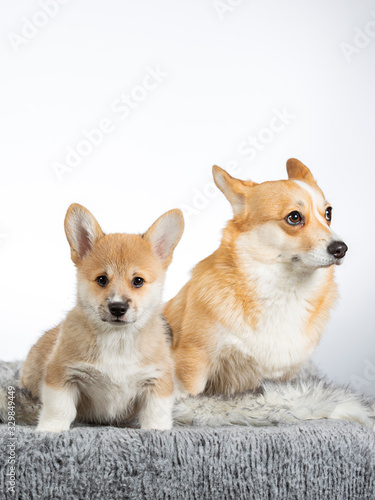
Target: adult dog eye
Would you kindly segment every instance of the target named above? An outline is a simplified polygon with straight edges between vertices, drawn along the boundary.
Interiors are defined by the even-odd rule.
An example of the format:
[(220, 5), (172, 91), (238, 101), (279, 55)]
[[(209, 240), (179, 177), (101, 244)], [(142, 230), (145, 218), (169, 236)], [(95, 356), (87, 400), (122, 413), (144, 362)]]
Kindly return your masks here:
[(332, 219), (332, 207), (328, 207), (326, 210), (325, 215), (327, 221), (330, 222)]
[(96, 281), (99, 286), (104, 287), (107, 285), (109, 280), (108, 279), (105, 275), (101, 275), (96, 278)]
[(144, 279), (140, 277), (135, 277), (132, 281), (132, 285), (134, 288), (138, 288), (142, 287), (144, 283)]
[(303, 220), (303, 218), (299, 211), (292, 211), (286, 218), (287, 223), (291, 225), (299, 225)]

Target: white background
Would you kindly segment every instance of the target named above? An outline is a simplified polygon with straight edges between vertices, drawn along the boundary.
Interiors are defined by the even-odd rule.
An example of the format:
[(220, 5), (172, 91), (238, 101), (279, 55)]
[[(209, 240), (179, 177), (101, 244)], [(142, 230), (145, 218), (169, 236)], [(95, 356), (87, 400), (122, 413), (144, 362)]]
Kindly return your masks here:
[[(0, 9), (1, 51), (0, 243), (1, 275), (0, 298), (1, 315), (0, 360), (22, 359), (40, 334), (60, 321), (74, 303), (75, 275), (63, 229), (63, 218), (70, 203), (78, 202), (90, 209), (106, 232), (143, 232), (160, 214), (174, 207), (194, 209), (168, 275), (164, 298), (171, 298), (187, 280), (189, 270), (218, 246), (224, 222), (231, 217), (230, 206), (221, 193), (207, 201), (197, 194), (206, 188), (211, 196), (211, 166), (215, 163), (225, 168), (230, 161), (239, 167), (236, 176), (257, 181), (285, 178), (285, 160), (295, 156), (309, 166), (334, 208), (334, 228), (350, 246), (345, 264), (336, 270), (341, 297), (314, 358), (325, 372), (340, 382), (354, 382), (359, 389), (375, 394), (374, 258), (375, 102), (375, 4), (365, 0), (283, 0), (207, 0), (171, 1), (74, 0), (56, 7), (53, 15), (40, 14), (42, 2), (32, 0), (2, 1)], [(111, 120), (113, 130), (75, 168), (58, 178), (53, 168), (54, 162), (65, 162), (67, 147), (75, 148), (84, 137), (83, 131), (97, 128), (102, 119)], [(138, 89), (150, 67), (166, 73), (154, 89), (144, 94)], [(113, 109), (123, 93), (140, 97), (126, 117)], [(271, 134), (265, 131), (278, 111), (292, 115), (281, 131)], [(250, 136), (263, 138), (257, 154), (243, 153), (243, 143)], [(358, 29), (368, 31), (369, 37), (358, 36)], [(28, 22), (45, 25), (33, 29)]]

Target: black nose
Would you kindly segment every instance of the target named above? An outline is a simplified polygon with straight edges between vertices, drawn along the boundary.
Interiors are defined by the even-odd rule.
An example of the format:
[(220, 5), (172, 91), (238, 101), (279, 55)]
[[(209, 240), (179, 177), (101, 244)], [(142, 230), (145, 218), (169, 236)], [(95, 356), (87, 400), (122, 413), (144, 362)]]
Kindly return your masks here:
[(125, 314), (129, 307), (129, 304), (124, 302), (114, 302), (109, 305), (109, 310), (111, 313), (113, 315), (118, 318)]
[(340, 259), (344, 257), (348, 249), (347, 245), (344, 242), (340, 241), (334, 241), (328, 246), (327, 251), (336, 258)]

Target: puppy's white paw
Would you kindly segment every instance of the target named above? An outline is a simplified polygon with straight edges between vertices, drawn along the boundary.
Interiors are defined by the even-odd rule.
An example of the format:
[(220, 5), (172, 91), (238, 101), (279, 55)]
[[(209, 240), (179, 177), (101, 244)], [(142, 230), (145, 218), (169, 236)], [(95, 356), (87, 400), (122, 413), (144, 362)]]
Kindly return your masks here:
[(52, 421), (48, 421), (50, 422), (40, 422), (37, 427), (36, 430), (38, 432), (44, 432), (59, 433), (63, 431), (69, 430), (70, 426), (70, 424), (68, 424), (60, 422)]
[(172, 418), (172, 409), (174, 400), (173, 396), (162, 398), (151, 396), (144, 403), (144, 405), (141, 409), (139, 415), (139, 422), (142, 430), (143, 429), (168, 430), (172, 428), (173, 421)]
[(157, 430), (168, 430), (172, 429), (172, 420), (168, 421), (152, 422), (148, 422), (147, 424), (144, 423), (141, 427), (142, 429)]
[(56, 389), (45, 384), (42, 386), (42, 400), (43, 404), (36, 431), (41, 432), (49, 432), (58, 433), (64, 431), (69, 430), (70, 424), (74, 421), (76, 414), (76, 404), (78, 397), (78, 392), (76, 387), (66, 387), (62, 389)]

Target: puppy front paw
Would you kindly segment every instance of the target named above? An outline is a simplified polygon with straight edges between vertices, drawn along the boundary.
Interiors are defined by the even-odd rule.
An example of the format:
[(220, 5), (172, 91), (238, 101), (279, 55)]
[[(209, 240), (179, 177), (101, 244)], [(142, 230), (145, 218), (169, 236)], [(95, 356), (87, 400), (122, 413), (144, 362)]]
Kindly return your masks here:
[(38, 432), (44, 432), (59, 433), (70, 429), (70, 424), (65, 423), (57, 421), (47, 421), (45, 422), (40, 422), (36, 428), (37, 433)]
[(172, 421), (168, 422), (164, 421), (160, 422), (152, 422), (144, 423), (141, 425), (141, 429), (158, 430), (168, 430), (172, 429)]
[(158, 431), (167, 431), (171, 429), (172, 429), (173, 424), (172, 419), (162, 419), (164, 420), (149, 422), (142, 422), (141, 425), (141, 429), (146, 429)]
[(170, 397), (168, 398), (156, 398), (150, 401), (140, 412), (139, 417), (139, 421), (141, 429), (163, 430), (167, 430), (171, 429), (173, 425), (172, 410), (173, 403), (174, 397)]

